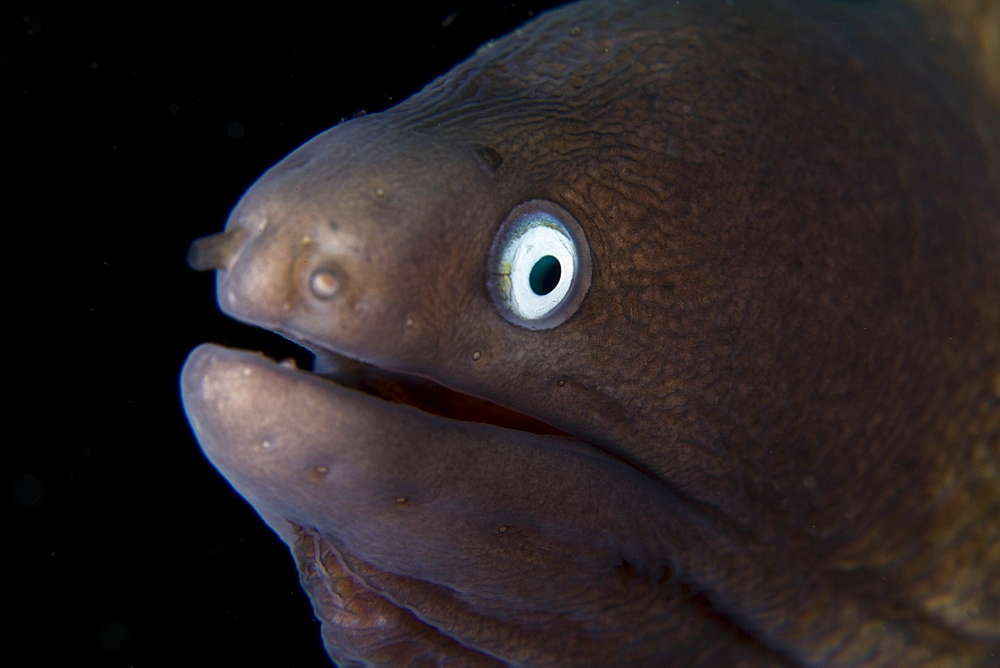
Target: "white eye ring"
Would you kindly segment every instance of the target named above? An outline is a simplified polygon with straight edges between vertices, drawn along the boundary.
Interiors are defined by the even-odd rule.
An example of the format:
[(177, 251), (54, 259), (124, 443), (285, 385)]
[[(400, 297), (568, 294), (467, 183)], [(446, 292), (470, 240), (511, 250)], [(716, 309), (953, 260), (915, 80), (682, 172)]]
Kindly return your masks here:
[(530, 329), (548, 329), (565, 322), (578, 308), (590, 284), (591, 264), (589, 248), (582, 228), (568, 212), (551, 202), (533, 199), (516, 207), (501, 226), (494, 239), (490, 254), (490, 275), (487, 282), (492, 299), (500, 312), (509, 322)]

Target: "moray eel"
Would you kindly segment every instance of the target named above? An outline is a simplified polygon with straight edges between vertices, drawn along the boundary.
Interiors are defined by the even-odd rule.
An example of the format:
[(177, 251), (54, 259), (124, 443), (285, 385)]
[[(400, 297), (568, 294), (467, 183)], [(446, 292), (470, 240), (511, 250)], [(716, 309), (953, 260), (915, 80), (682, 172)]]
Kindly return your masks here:
[(346, 122), (314, 138), (267, 172), (237, 204), (224, 232), (195, 242), (188, 260), (197, 269), (217, 269), (218, 304), (233, 317), (277, 332), (316, 353), (310, 372), (257, 354), (205, 345), (192, 352), (181, 375), (185, 410), (207, 457), (290, 547), (319, 619), (328, 654), (340, 664), (977, 664), (1000, 660), (1000, 178), (998, 102), (974, 39), (931, 19), (925, 3), (762, 0), (754, 2), (581, 2), (544, 14), (389, 110)]

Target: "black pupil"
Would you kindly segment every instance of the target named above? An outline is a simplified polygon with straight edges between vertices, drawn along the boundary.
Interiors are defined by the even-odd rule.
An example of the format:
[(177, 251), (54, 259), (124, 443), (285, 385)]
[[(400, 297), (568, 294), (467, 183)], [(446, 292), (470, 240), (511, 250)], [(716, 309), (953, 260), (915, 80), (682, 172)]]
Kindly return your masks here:
[(533, 292), (538, 295), (545, 295), (550, 293), (557, 286), (561, 276), (561, 266), (558, 259), (550, 255), (546, 255), (539, 259), (532, 268), (529, 277), (529, 285)]

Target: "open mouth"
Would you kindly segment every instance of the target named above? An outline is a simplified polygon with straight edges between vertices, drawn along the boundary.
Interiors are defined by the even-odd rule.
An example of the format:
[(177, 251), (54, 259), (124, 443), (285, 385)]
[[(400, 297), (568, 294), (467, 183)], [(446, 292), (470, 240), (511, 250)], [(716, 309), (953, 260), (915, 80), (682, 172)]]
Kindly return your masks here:
[(391, 371), (332, 352), (303, 344), (314, 356), (312, 373), (338, 384), (393, 403), (407, 405), (430, 414), (456, 420), (486, 424), (542, 435), (569, 436), (566, 432), (535, 418), (488, 401), (452, 390), (424, 377)]

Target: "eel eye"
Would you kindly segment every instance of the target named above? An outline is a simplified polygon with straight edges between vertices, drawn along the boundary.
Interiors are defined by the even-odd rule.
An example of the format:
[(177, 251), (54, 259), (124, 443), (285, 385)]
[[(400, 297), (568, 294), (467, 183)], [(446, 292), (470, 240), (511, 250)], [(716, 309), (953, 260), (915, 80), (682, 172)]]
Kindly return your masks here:
[(582, 228), (568, 212), (552, 202), (532, 200), (516, 206), (498, 230), (491, 247), (487, 285), (494, 304), (503, 317), (513, 324), (530, 329), (550, 329), (566, 321), (577, 310), (590, 285), (591, 273), (590, 251)]

